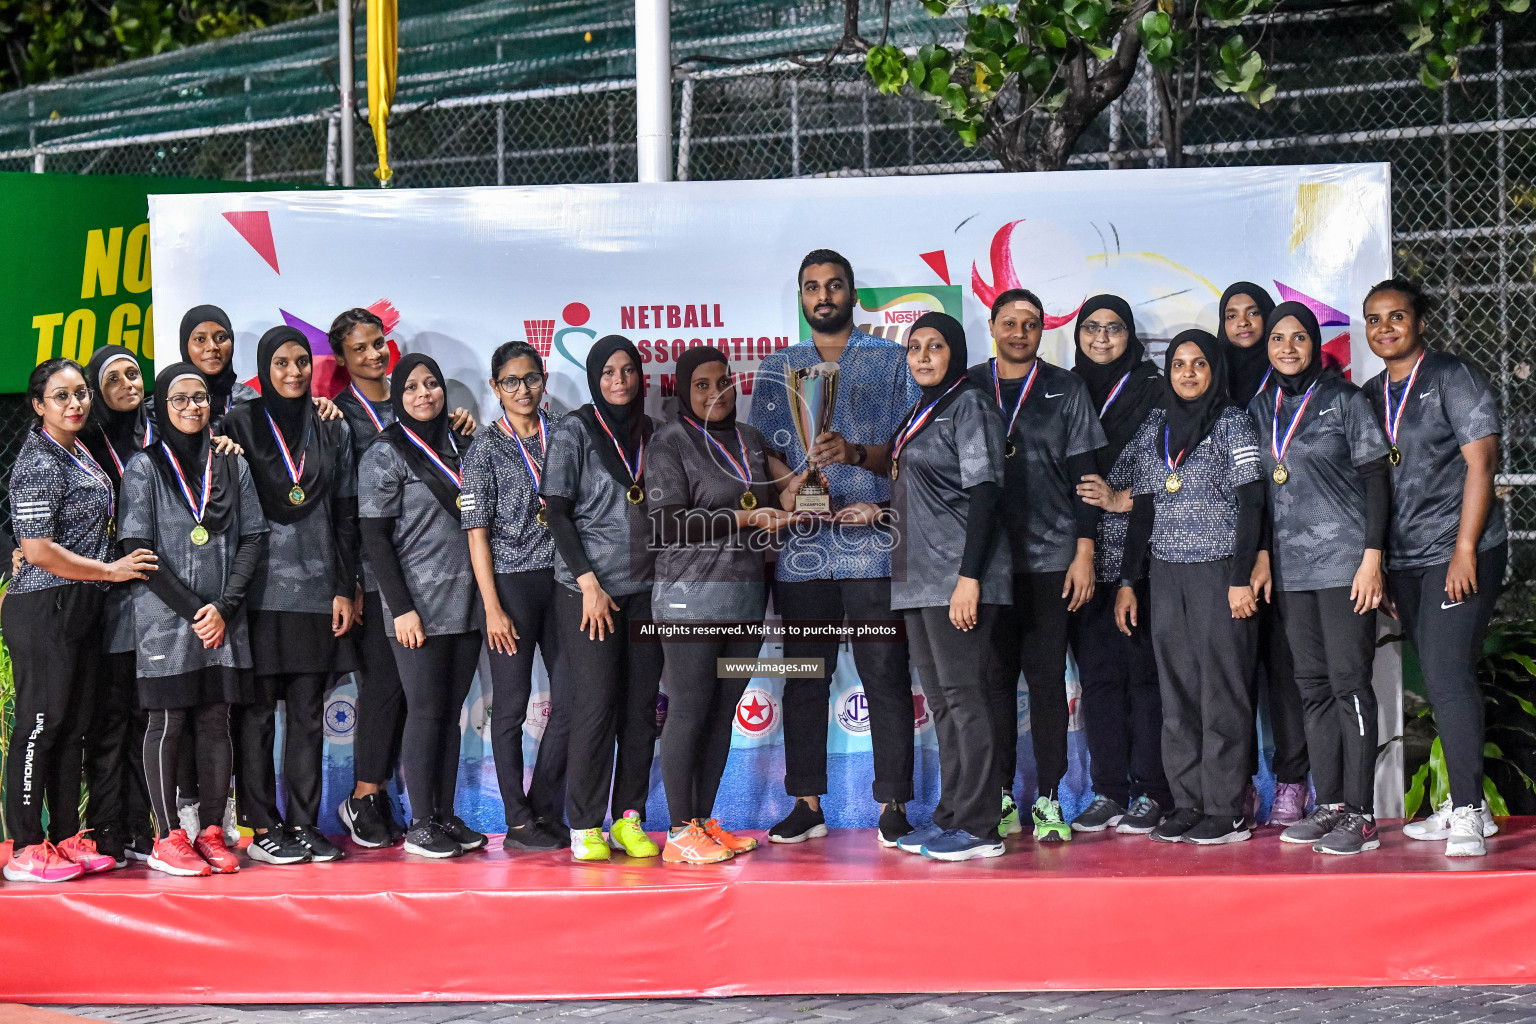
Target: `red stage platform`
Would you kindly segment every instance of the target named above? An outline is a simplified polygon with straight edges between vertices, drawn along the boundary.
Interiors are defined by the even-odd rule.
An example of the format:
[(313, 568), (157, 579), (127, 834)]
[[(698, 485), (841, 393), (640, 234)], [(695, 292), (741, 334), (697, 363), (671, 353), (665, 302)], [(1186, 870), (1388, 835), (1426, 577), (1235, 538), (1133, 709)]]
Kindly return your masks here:
[(1536, 982), (1536, 818), (1508, 821), (1485, 859), (1447, 860), (1440, 844), (1414, 843), (1386, 826), (1381, 851), (1336, 859), (1280, 843), (1271, 829), (1245, 844), (1206, 849), (1103, 834), (1053, 846), (1013, 840), (1007, 857), (950, 866), (878, 848), (869, 832), (843, 832), (797, 847), (767, 847), (718, 867), (692, 868), (619, 858), (605, 866), (574, 865), (565, 854), (485, 854), (429, 863), (393, 851), (357, 851), (341, 864), (280, 868), (250, 863), (237, 876), (177, 880), (139, 867), (55, 886), (0, 884), (0, 1001), (104, 1003), (486, 1000), (534, 998), (1061, 989), (1323, 986)]

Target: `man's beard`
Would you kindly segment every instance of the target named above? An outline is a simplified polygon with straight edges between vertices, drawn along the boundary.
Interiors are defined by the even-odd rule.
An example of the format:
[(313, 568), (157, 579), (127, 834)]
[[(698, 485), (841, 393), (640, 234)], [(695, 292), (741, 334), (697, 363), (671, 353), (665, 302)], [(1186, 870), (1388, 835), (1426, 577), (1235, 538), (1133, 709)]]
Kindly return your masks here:
[(807, 322), (814, 331), (825, 333), (837, 332), (850, 323), (853, 313), (853, 306), (851, 302), (845, 306), (837, 306), (832, 313), (819, 317), (813, 311), (806, 313)]

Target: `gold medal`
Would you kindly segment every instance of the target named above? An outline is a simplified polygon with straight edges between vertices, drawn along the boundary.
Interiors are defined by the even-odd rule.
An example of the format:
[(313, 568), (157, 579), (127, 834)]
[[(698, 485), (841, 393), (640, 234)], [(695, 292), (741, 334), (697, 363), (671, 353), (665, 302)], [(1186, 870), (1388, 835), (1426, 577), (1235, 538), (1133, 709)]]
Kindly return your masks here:
[(107, 520), (106, 529), (106, 533), (109, 540), (115, 539), (117, 531), (117, 526), (115, 516), (109, 516)]
[(890, 469), (890, 478), (893, 482), (898, 478), (899, 472), (899, 467), (895, 458), (892, 458)]
[(644, 493), (641, 487), (637, 484), (632, 484), (628, 489), (626, 493), (626, 498), (631, 505), (640, 505), (644, 500)]
[(1005, 458), (1012, 458), (1015, 456), (1017, 449), (1015, 443), (1010, 439), (1005, 441)]
[(754, 510), (758, 505), (758, 501), (755, 495), (750, 491), (745, 491), (740, 499), (740, 507), (745, 510), (750, 511)]
[(540, 526), (548, 528), (548, 517), (547, 510), (542, 504), (536, 514), (536, 520)]
[(1389, 448), (1388, 459), (1391, 466), (1398, 466), (1402, 461), (1402, 454), (1399, 448), (1394, 444)]
[(1272, 473), (1272, 478), (1277, 485), (1283, 485), (1289, 480), (1289, 472), (1287, 468), (1283, 463), (1279, 463), (1275, 467)]
[(1169, 494), (1177, 493), (1183, 486), (1181, 477), (1177, 472), (1173, 472), (1165, 479), (1165, 489)]
[(193, 544), (200, 547), (206, 545), (210, 539), (210, 535), (207, 529), (200, 523), (195, 525), (190, 534), (190, 538)]
[(299, 486), (295, 484), (288, 494), (288, 499), (293, 506), (301, 505), (305, 500), (305, 491)]
[(460, 494), (455, 496), (455, 502), (456, 508), (462, 510), (463, 504), (462, 494)]

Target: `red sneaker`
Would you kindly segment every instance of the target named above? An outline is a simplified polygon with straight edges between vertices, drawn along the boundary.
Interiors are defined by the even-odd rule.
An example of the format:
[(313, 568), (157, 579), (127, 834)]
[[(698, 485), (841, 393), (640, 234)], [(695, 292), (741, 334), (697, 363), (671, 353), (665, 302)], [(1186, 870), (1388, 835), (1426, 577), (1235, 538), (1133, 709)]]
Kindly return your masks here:
[(178, 876), (209, 876), (213, 870), (192, 847), (185, 831), (179, 828), (170, 832), (169, 836), (155, 841), (152, 853), (147, 863), (150, 868)]
[(202, 831), (193, 844), (193, 849), (211, 868), (213, 873), (234, 873), (240, 870), (239, 858), (227, 848), (225, 842), (223, 828), (219, 825), (213, 825)]
[(735, 854), (747, 852), (757, 849), (758, 841), (750, 837), (742, 836), (725, 829), (715, 818), (709, 818), (702, 826), (706, 834), (719, 845)]
[(52, 843), (45, 841), (13, 852), (3, 869), (4, 878), (16, 882), (41, 882), (48, 883), (68, 881), (79, 877), (86, 872), (83, 866), (64, 857)]
[(92, 873), (109, 870), (117, 867), (114, 857), (99, 853), (94, 840), (86, 834), (90, 830), (85, 830), (60, 842), (57, 846), (58, 853), (71, 862), (81, 865), (85, 873)]

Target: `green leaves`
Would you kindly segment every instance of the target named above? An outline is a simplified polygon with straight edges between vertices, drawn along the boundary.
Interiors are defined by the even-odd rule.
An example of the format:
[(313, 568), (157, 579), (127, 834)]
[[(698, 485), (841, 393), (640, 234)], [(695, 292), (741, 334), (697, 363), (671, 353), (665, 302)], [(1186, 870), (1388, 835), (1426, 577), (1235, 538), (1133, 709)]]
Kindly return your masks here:
[(1221, 90), (1240, 95), (1257, 108), (1274, 97), (1276, 87), (1266, 79), (1263, 56), (1254, 48), (1248, 47), (1242, 33), (1234, 33), (1217, 47), (1213, 56), (1212, 82)]
[[(1493, 0), (1399, 0), (1393, 10), (1393, 17), (1409, 43), (1409, 51), (1421, 54), (1420, 80), (1427, 88), (1439, 90), (1455, 78), (1458, 72), (1460, 51), (1479, 42), (1493, 8)], [(1505, 14), (1523, 14), (1529, 10), (1531, 0), (1497, 0), (1498, 8)]]

